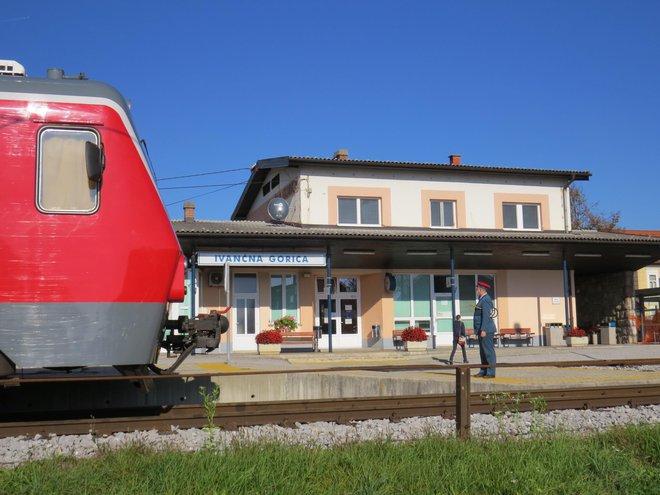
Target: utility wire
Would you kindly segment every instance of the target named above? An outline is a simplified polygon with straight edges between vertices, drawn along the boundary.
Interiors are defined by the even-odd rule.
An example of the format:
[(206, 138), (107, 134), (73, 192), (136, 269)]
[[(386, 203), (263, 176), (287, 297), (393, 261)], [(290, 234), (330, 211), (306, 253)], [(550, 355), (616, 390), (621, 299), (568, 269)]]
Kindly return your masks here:
[(194, 174), (162, 178), (156, 180), (158, 181), (173, 180), (178, 179), (195, 177), (202, 176), (218, 174), (226, 173), (244, 170), (250, 170), (251, 167), (240, 167), (242, 168), (229, 169), (227, 170), (211, 172)]
[(237, 183), (229, 184), (218, 184), (202, 185), (180, 186), (163, 187), (159, 187), (159, 190), (163, 190), (184, 189), (207, 188), (213, 187), (232, 186), (244, 184), (247, 182), (245, 181)]
[(216, 193), (217, 192), (239, 185), (247, 183), (247, 181), (245, 181), (245, 182), (227, 185), (219, 188), (215, 190), (204, 193), (187, 198), (170, 203), (166, 204), (165, 207), (185, 202), (186, 201), (200, 197)]

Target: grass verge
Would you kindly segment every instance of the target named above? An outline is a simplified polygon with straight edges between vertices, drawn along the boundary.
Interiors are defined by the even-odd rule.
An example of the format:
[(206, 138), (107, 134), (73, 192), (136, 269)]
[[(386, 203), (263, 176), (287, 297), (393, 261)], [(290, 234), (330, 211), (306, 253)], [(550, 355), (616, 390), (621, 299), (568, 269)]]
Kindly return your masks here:
[(353, 444), (330, 448), (291, 447), (274, 444), (245, 447), (223, 451), (204, 449), (194, 453), (167, 452), (155, 453), (140, 447), (110, 452), (93, 459), (62, 458), (25, 464), (11, 470), (0, 470), (0, 493), (5, 494), (266, 494), (362, 494), (571, 494), (660, 494), (660, 425), (618, 427), (605, 433), (582, 437), (566, 436), (549, 436), (528, 440), (472, 440), (465, 442), (452, 439), (431, 437), (407, 443), (382, 442)]

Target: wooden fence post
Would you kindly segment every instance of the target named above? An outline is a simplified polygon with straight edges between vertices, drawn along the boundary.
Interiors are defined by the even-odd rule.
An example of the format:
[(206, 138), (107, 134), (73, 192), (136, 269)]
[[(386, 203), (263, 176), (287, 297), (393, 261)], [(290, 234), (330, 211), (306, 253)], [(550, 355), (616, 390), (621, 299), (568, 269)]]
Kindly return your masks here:
[(456, 411), (455, 416), (457, 437), (460, 439), (466, 439), (470, 438), (470, 421), (471, 417), (470, 404), (470, 368), (467, 366), (460, 365), (456, 367)]

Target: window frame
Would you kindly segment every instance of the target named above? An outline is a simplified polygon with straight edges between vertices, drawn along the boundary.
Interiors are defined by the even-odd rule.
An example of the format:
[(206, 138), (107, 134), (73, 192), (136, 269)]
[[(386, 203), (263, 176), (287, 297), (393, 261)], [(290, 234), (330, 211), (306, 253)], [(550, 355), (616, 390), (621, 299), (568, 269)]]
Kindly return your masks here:
[[(382, 226), (382, 198), (378, 197), (360, 196), (337, 196), (337, 225), (352, 226), (357, 226), (378, 227)], [(362, 223), (362, 210), (361, 206), (363, 200), (372, 200), (377, 202), (377, 212), (378, 214), (377, 223)], [(355, 213), (356, 223), (351, 223), (341, 222), (341, 217), (340, 206), (341, 200), (348, 200), (355, 200)]]
[[(442, 199), (431, 199), (429, 204), (430, 222), (430, 227), (438, 229), (457, 229), (457, 217), (456, 219), (457, 207), (456, 200)], [(451, 204), (452, 208), (452, 215), (453, 225), (444, 225), (445, 215), (444, 206), (445, 202)], [(433, 225), (433, 207), (434, 203), (439, 205), (439, 209), (441, 224), (439, 225)]]
[[(300, 308), (299, 277), (297, 273), (293, 272), (271, 272), (269, 275), (269, 283), (270, 301), (269, 308), (271, 321), (274, 321), (279, 318), (286, 316), (293, 316), (299, 322)], [(287, 306), (287, 277), (293, 277), (295, 284), (295, 290), (296, 308), (289, 312), (289, 308)], [(273, 277), (280, 277), (281, 285), (281, 298), (280, 302), (281, 306), (279, 309), (274, 309), (273, 304)], [(273, 312), (278, 310), (281, 312), (281, 316), (274, 318)]]
[[(37, 146), (35, 188), (35, 204), (38, 210), (43, 213), (48, 214), (79, 215), (91, 215), (97, 212), (100, 207), (101, 197), (101, 181), (97, 182), (94, 189), (95, 192), (94, 203), (91, 209), (56, 209), (44, 206), (43, 202), (44, 188), (49, 186), (44, 183), (44, 136), (53, 131), (71, 133), (84, 133), (91, 134), (97, 139), (93, 143), (97, 146), (102, 147), (102, 142), (100, 134), (96, 128), (92, 127), (76, 126), (48, 125), (39, 129), (37, 136)], [(87, 142), (86, 139), (81, 142)]]
[[(542, 231), (541, 214), (541, 204), (537, 203), (519, 202), (502, 202), (502, 225), (504, 230), (527, 231)], [(528, 227), (524, 227), (524, 215), (523, 211), (525, 206), (534, 206), (536, 209), (536, 215), (537, 227), (530, 228)], [(515, 206), (516, 210), (516, 227), (505, 227), (505, 222), (506, 224), (504, 212), (506, 206)]]

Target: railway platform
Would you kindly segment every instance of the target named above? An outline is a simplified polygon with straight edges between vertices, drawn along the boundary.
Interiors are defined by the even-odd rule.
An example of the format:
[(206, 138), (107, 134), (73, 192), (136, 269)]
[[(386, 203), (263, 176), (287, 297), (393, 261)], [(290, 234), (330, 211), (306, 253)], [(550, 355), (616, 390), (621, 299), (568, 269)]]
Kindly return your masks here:
[[(419, 352), (368, 350), (336, 350), (332, 353), (287, 351), (275, 356), (263, 356), (248, 352), (199, 354), (190, 356), (179, 369), (179, 373), (219, 373), (212, 379), (220, 385), (220, 402), (247, 402), (395, 396), (455, 393), (456, 381), (456, 368), (447, 364), (450, 348), (442, 347), (438, 349)], [(589, 367), (589, 361), (632, 359), (660, 359), (660, 345), (590, 345), (585, 347), (513, 347), (497, 349), (498, 364), (507, 365), (498, 368), (496, 379), (471, 378), (471, 391), (476, 392), (510, 392), (613, 385), (660, 384), (660, 366), (642, 366), (626, 367), (605, 366)], [(468, 359), (475, 368), (470, 370), (473, 376), (478, 370), (479, 349), (468, 349)], [(167, 366), (173, 359), (161, 357), (158, 364), (163, 367)], [(552, 365), (566, 362), (579, 362), (585, 365), (563, 366)], [(414, 370), (397, 369), (403, 366), (416, 366)], [(531, 368), (524, 363), (535, 363)]]

